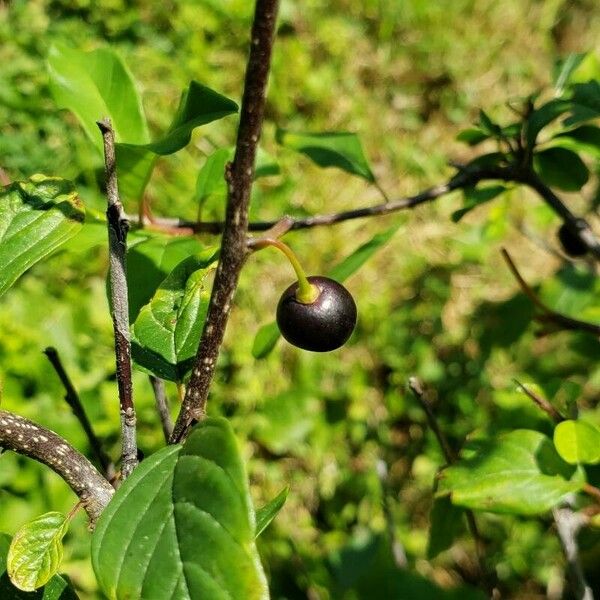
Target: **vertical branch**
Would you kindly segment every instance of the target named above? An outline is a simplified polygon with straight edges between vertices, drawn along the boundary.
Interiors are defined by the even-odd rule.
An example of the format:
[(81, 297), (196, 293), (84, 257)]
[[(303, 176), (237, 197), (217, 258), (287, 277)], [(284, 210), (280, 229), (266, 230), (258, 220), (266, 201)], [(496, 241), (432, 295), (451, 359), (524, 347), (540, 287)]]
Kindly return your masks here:
[(87, 437), (92, 450), (105, 475), (110, 479), (113, 475), (114, 467), (110, 458), (104, 450), (101, 442), (95, 433), (82, 404), (79, 396), (65, 370), (59, 355), (56, 349), (52, 347), (47, 347), (44, 352), (52, 366), (56, 372), (65, 390), (65, 400), (80, 423)]
[(108, 206), (106, 211), (108, 228), (109, 252), (109, 271), (111, 312), (115, 341), (116, 371), (119, 394), (122, 438), (122, 478), (128, 477), (137, 464), (136, 420), (132, 389), (131, 354), (128, 309), (128, 294), (126, 276), (126, 241), (129, 225), (124, 215), (118, 192), (114, 133), (110, 120), (106, 118), (96, 123), (103, 135), (105, 163), (107, 198)]
[(166, 442), (168, 443), (173, 430), (173, 425), (170, 414), (168, 399), (166, 395), (165, 385), (163, 380), (151, 375), (149, 378), (154, 392), (156, 409), (160, 420)]
[(246, 241), (248, 226), (248, 213), (257, 146), (261, 134), (266, 94), (266, 89), (270, 67), (278, 5), (278, 0), (256, 0), (249, 57), (246, 72), (234, 161), (227, 168), (228, 198), (219, 264), (216, 273), (206, 320), (183, 403), (171, 439), (172, 443), (184, 439), (191, 425), (203, 417), (210, 387), (240, 273), (247, 254)]

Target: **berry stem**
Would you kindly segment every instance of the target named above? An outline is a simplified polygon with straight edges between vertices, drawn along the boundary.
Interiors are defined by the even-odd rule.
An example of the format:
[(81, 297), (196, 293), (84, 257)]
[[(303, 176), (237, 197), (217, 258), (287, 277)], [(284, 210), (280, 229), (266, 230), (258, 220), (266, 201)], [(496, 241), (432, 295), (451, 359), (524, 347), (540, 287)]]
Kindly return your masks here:
[(296, 274), (298, 281), (298, 289), (296, 293), (296, 299), (303, 304), (311, 304), (319, 297), (319, 291), (317, 287), (309, 282), (304, 270), (301, 265), (295, 253), (284, 243), (276, 239), (270, 238), (262, 238), (252, 242), (253, 249), (261, 249), (270, 246), (275, 247), (285, 254), (292, 266)]

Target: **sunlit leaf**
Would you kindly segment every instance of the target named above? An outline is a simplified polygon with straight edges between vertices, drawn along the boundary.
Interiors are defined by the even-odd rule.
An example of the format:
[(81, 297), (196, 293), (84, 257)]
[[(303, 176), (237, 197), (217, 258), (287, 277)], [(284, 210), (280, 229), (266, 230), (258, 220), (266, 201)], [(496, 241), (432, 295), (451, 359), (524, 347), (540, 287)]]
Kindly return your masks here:
[(554, 146), (560, 146), (571, 150), (578, 153), (581, 152), (588, 153), (600, 161), (600, 127), (593, 125), (582, 125), (572, 130), (560, 133), (553, 137), (550, 143)]
[(573, 420), (566, 420), (557, 425), (554, 432), (554, 445), (560, 456), (567, 462), (571, 464), (594, 464), (600, 462), (600, 430), (593, 425), (585, 421)]
[(479, 144), (484, 141), (490, 138), (490, 135), (478, 128), (469, 128), (461, 131), (456, 137), (457, 141), (464, 142), (470, 146), (474, 146)]
[(506, 191), (508, 189), (502, 185), (492, 185), (494, 186), (468, 187), (463, 189), (464, 199), (464, 204), (462, 208), (452, 213), (451, 219), (454, 223), (458, 222), (467, 214), (477, 207), (494, 199)]
[(15, 586), (24, 591), (32, 591), (45, 585), (58, 571), (63, 555), (63, 549), (62, 540), (68, 528), (68, 521), (66, 516), (58, 512), (48, 512), (23, 525), (14, 536), (10, 545), (7, 558), (7, 570), (10, 580)]
[(375, 178), (364, 154), (358, 134), (345, 132), (305, 133), (288, 131), (283, 129), (278, 129), (276, 135), (278, 143), (305, 155), (321, 167), (335, 167), (363, 178), (370, 182), (374, 182)]
[(279, 492), (273, 499), (264, 506), (256, 510), (256, 532), (255, 536), (258, 537), (265, 530), (278, 514), (285, 504), (289, 491), (289, 486), (287, 486)]
[(62, 179), (35, 175), (26, 181), (14, 183), (0, 190), (0, 275), (0, 296), (4, 293), (26, 270), (59, 247), (81, 229), (84, 218), (84, 208), (71, 182)]
[(143, 461), (130, 477), (123, 483), (99, 519), (92, 537), (92, 563), (101, 589), (109, 599), (158, 598), (229, 600), (261, 600), (269, 598), (266, 582), (255, 545), (255, 518), (250, 497), (247, 478), (235, 437), (228, 422), (221, 418), (207, 418), (193, 429), (184, 446), (173, 445), (159, 451)]
[(559, 503), (569, 494), (580, 490), (586, 481), (583, 472), (568, 464), (558, 455), (551, 440), (539, 432), (530, 430), (515, 430), (492, 439), (473, 441), (467, 445), (459, 462), (444, 470), (440, 482), (439, 495), (449, 494), (454, 504), (476, 510), (523, 515), (532, 515), (546, 512)]

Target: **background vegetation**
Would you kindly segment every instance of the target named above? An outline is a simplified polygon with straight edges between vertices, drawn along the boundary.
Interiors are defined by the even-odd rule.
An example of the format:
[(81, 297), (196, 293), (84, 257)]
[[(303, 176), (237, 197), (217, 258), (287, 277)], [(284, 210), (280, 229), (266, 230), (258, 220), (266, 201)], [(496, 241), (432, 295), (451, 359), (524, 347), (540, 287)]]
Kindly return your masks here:
[[(359, 563), (370, 564), (390, 520), (414, 570), (447, 589), (476, 579), (473, 542), (463, 531), (452, 548), (431, 559), (427, 553), (433, 478), (444, 460), (421, 409), (406, 390), (406, 378), (416, 373), (436, 390), (435, 412), (456, 449), (468, 435), (525, 427), (549, 433), (552, 425), (516, 388), (513, 378), (534, 384), (560, 408), (576, 401), (599, 423), (600, 347), (589, 335), (563, 332), (537, 337), (530, 302), (518, 290), (498, 251), (506, 245), (529, 282), (540, 282), (539, 295), (559, 311), (598, 320), (598, 285), (590, 265), (561, 256), (554, 235), (559, 220), (536, 198), (518, 189), (455, 224), (449, 217), (461, 205), (458, 195), (397, 215), (290, 234), (288, 239), (311, 273), (323, 272), (377, 232), (399, 222), (400, 229), (389, 245), (347, 282), (359, 305), (359, 326), (349, 345), (330, 355), (305, 354), (282, 342), (266, 360), (255, 360), (250, 352), (258, 327), (272, 320), (278, 296), (291, 280), (290, 267), (273, 252), (259, 252), (244, 270), (210, 402), (209, 412), (227, 416), (245, 443), (254, 499), (259, 506), (290, 484), (288, 504), (258, 542), (275, 598), (337, 598)], [(593, 50), (600, 35), (600, 9), (593, 0), (504, 1), (344, 0), (295, 2), (283, 0), (262, 146), (278, 159), (282, 174), (260, 180), (253, 197), (252, 217), (265, 218), (341, 210), (381, 201), (377, 191), (337, 170), (322, 170), (275, 144), (275, 125), (298, 130), (349, 130), (358, 132), (382, 186), (391, 197), (412, 193), (449, 177), (448, 159), (469, 160), (471, 151), (455, 141), (456, 133), (475, 120), (480, 106), (499, 119), (511, 115), (505, 103), (551, 84), (554, 61), (568, 53)], [(50, 43), (61, 42), (86, 50), (109, 44), (123, 56), (140, 85), (146, 113), (154, 131), (163, 131), (187, 81), (194, 78), (235, 99), (240, 96), (252, 2), (245, 0), (166, 0), (161, 3), (117, 0), (16, 0), (0, 4), (0, 164), (15, 181), (38, 172), (74, 179), (87, 206), (104, 210), (95, 180), (102, 161), (72, 116), (58, 110), (50, 95), (45, 63)], [(118, 422), (111, 326), (105, 291), (106, 254), (81, 234), (52, 259), (34, 267), (0, 302), (0, 373), (3, 407), (40, 421), (85, 450), (87, 442), (62, 398), (63, 390), (41, 350), (51, 345), (59, 350), (99, 434), (117, 457)], [(496, 571), (506, 598), (560, 598), (564, 561), (549, 520), (484, 515), (480, 520), (488, 565)], [(196, 132), (188, 149), (160, 161), (147, 193), (156, 214), (196, 218), (194, 191), (197, 172), (212, 149), (234, 142), (235, 119), (225, 119)], [(9, 453), (0, 459), (0, 531), (13, 533), (21, 522), (49, 509), (69, 511), (74, 498), (59, 477), (31, 461)], [(64, 569), (81, 591), (95, 598), (84, 519), (81, 514), (68, 537)], [(149, 381), (140, 371), (135, 376), (140, 444), (147, 455), (163, 444)], [(596, 218), (599, 192), (589, 187), (567, 199), (572, 210)], [(597, 564), (600, 538), (588, 532), (582, 543), (586, 565)], [(221, 217), (224, 199), (214, 196), (203, 211), (206, 217)], [(376, 469), (384, 461), (390, 477), (384, 486)], [(587, 576), (598, 587), (597, 569)], [(167, 388), (174, 405), (178, 391)]]

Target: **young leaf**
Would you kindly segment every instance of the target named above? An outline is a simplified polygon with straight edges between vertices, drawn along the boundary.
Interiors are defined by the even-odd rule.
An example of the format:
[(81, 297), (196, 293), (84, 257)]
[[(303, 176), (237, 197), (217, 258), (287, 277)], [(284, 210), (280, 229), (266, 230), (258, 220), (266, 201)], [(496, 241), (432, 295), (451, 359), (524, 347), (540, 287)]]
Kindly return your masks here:
[(256, 511), (256, 530), (255, 537), (259, 537), (261, 534), (269, 525), (274, 519), (283, 507), (287, 499), (289, 491), (289, 486), (285, 486), (270, 502)]
[(571, 108), (571, 102), (559, 99), (553, 99), (533, 111), (529, 117), (525, 126), (526, 136), (527, 142), (529, 147), (533, 147), (541, 130), (562, 115), (568, 112)]
[(16, 182), (0, 190), (0, 275), (0, 296), (30, 267), (56, 249), (80, 230), (84, 219), (84, 208), (71, 183), (63, 179), (34, 175), (28, 181)]
[(131, 243), (127, 256), (129, 312), (130, 323), (134, 322), (141, 308), (149, 302), (160, 284), (177, 265), (189, 256), (198, 254), (205, 248), (195, 237), (172, 237), (161, 235), (153, 235), (135, 243), (135, 236), (130, 236)]
[(534, 166), (535, 170), (544, 182), (549, 186), (558, 188), (567, 191), (578, 191), (587, 182), (589, 175), (589, 171), (585, 164), (575, 152), (564, 148), (556, 147), (534, 153)]
[(135, 87), (134, 79), (124, 62), (115, 51), (109, 48), (100, 48), (90, 52), (85, 52), (56, 43), (50, 47), (48, 58), (48, 67), (50, 78), (50, 89), (58, 106), (71, 111), (77, 116), (85, 132), (95, 145), (99, 152), (103, 152), (103, 142), (96, 121), (104, 117), (110, 117), (117, 141), (125, 141), (137, 144), (144, 144), (150, 141), (147, 125), (140, 98)]
[(554, 432), (554, 445), (562, 459), (571, 464), (595, 464), (600, 462), (600, 430), (593, 425), (585, 421), (573, 420), (566, 420), (557, 425)]
[(66, 516), (58, 512), (48, 512), (23, 525), (17, 532), (13, 538), (7, 555), (7, 569), (10, 580), (18, 588), (24, 591), (32, 591), (45, 585), (57, 572), (62, 560), (63, 552), (62, 540), (68, 528), (68, 521)]
[(11, 541), (11, 537), (0, 532), (0, 598), (6, 600), (77, 600), (78, 596), (68, 582), (59, 575), (54, 575), (44, 587), (36, 592), (24, 592), (14, 586), (11, 582), (6, 571), (6, 567), (7, 557)]
[[(341, 283), (355, 272), (384, 245), (390, 240), (400, 227), (400, 223), (384, 231), (377, 234), (370, 240), (359, 247), (341, 262), (329, 271), (328, 276)], [(269, 355), (274, 348), (280, 336), (280, 333), (276, 323), (272, 322), (261, 327), (255, 337), (252, 350), (253, 357), (257, 359), (262, 359)]]
[(463, 189), (464, 199), (464, 204), (462, 208), (454, 212), (451, 217), (453, 222), (458, 222), (467, 214), (477, 207), (494, 199), (498, 196), (508, 190), (504, 185), (493, 185), (495, 186), (479, 187), (468, 187)]
[(293, 132), (282, 129), (278, 129), (276, 133), (276, 141), (283, 146), (304, 154), (320, 167), (335, 167), (362, 178), (374, 183), (375, 179), (364, 153), (358, 134), (346, 132), (307, 133)]
[(92, 563), (100, 588), (109, 599), (136, 598), (176, 598), (180, 600), (206, 599), (223, 600), (262, 600), (268, 598), (267, 586), (255, 544), (255, 519), (250, 497), (247, 478), (235, 437), (228, 422), (221, 418), (207, 418), (194, 428), (183, 446), (173, 445), (159, 451), (143, 461), (130, 477), (123, 483), (99, 519), (92, 537)]
[(559, 503), (568, 494), (579, 491), (585, 483), (584, 472), (564, 462), (557, 453), (550, 439), (538, 432), (529, 430), (515, 430), (492, 439), (475, 441), (466, 447), (459, 462), (443, 471), (438, 495), (449, 494), (453, 504), (483, 511), (523, 515), (533, 515), (546, 512)]
[(197, 350), (210, 298), (210, 290), (207, 286), (207, 277), (216, 267), (217, 252), (210, 249), (199, 256), (189, 257), (180, 263), (161, 284), (148, 304), (141, 309), (132, 327), (132, 356), (137, 365), (164, 379), (181, 382), (190, 368)]

